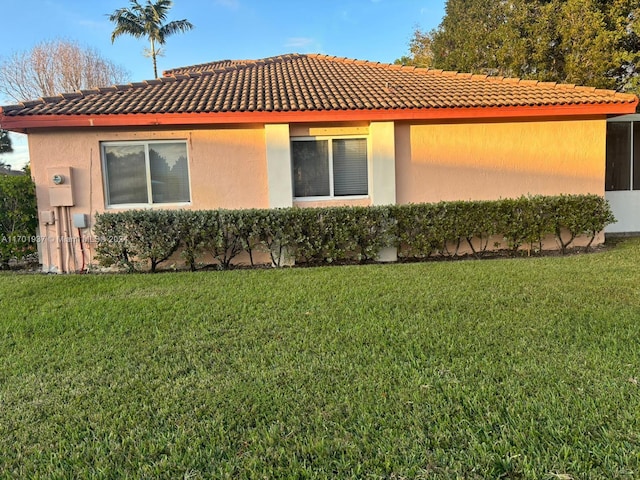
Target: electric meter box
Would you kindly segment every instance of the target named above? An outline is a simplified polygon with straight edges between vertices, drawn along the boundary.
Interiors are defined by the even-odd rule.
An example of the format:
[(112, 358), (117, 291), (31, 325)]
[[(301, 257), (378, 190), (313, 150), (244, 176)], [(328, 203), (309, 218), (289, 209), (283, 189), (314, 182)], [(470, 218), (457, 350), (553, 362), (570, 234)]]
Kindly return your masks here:
[(51, 167), (47, 169), (49, 190), (50, 206), (54, 207), (65, 206), (74, 206), (72, 183), (72, 171), (71, 167)]

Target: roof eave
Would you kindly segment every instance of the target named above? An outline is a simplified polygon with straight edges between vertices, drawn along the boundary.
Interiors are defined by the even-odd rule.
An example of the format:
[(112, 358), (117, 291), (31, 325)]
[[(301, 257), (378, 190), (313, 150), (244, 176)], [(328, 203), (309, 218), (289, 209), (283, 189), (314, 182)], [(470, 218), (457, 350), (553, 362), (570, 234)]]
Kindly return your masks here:
[(550, 117), (608, 116), (635, 113), (639, 102), (635, 101), (622, 103), (573, 104), (556, 105), (491, 107), (434, 108), (422, 109), (336, 110), (275, 111), (220, 112), (212, 113), (166, 113), (99, 115), (38, 115), (6, 116), (0, 110), (0, 128), (19, 133), (26, 133), (29, 129), (48, 128), (131, 127), (140, 126), (174, 126), (197, 125), (328, 122), (341, 121), (412, 121), (499, 119)]

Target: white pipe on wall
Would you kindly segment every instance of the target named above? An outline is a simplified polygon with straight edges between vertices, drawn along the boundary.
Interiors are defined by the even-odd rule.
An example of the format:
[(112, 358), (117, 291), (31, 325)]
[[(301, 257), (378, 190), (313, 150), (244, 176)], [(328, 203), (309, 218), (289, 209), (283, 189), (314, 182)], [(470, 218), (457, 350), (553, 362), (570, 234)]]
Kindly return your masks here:
[(64, 267), (63, 250), (61, 242), (63, 241), (62, 235), (62, 228), (61, 207), (56, 207), (56, 216), (55, 220), (56, 224), (56, 240), (58, 256), (58, 262), (57, 269), (62, 273), (66, 273)]

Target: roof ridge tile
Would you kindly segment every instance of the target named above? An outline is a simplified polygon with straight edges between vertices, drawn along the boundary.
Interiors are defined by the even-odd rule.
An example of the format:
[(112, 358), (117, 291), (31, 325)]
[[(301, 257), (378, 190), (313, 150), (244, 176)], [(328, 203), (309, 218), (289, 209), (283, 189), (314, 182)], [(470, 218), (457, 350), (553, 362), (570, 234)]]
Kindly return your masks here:
[(594, 92), (596, 91), (596, 87), (584, 86), (576, 86), (575, 89), (581, 91)]
[(23, 102), (19, 104), (15, 104), (11, 105), (0, 106), (0, 114), (6, 112), (23, 109), (25, 107)]
[(70, 99), (79, 98), (83, 96), (82, 92), (80, 91), (74, 91), (76, 92), (72, 92), (62, 93), (61, 96), (65, 99)]
[[(391, 70), (397, 70), (421, 74), (427, 73), (447, 77), (457, 76), (461, 78), (476, 80), (488, 80), (511, 84), (518, 84), (526, 86), (550, 87), (564, 89), (575, 89), (576, 85), (568, 84), (560, 84), (553, 82), (543, 82), (533, 79), (523, 79), (516, 77), (509, 77), (453, 71), (448, 71), (426, 67), (420, 67), (409, 65), (402, 65), (364, 60), (354, 58), (333, 56), (320, 53), (310, 53), (304, 54), (291, 53), (255, 60), (223, 60), (174, 69), (175, 70), (182, 70), (219, 63), (233, 63), (219, 70), (214, 68), (213, 73), (223, 73), (227, 71), (234, 71), (252, 66), (305, 58), (328, 61), (346, 64), (363, 65)], [(594, 92), (593, 87), (584, 87), (584, 91)], [(205, 70), (197, 73), (211, 72)]]
[(26, 108), (38, 105), (41, 105), (46, 103), (44, 98), (42, 96), (41, 98), (27, 101), (20, 102), (19, 105), (21, 105)]
[(57, 103), (65, 99), (64, 98), (60, 93), (60, 95), (50, 96), (45, 96), (41, 97), (43, 103)]

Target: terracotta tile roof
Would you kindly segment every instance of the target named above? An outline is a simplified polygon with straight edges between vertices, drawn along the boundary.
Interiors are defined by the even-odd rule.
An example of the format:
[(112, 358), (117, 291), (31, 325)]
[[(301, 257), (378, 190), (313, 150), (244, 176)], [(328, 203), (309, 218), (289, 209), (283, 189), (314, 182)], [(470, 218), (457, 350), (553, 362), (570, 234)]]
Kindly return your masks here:
[(291, 54), (257, 60), (227, 60), (168, 70), (162, 78), (44, 98), (1, 108), (4, 117), (62, 115), (170, 114), (185, 113), (338, 111), (442, 109), (580, 105), (631, 105), (637, 102), (636, 96), (587, 87), (467, 74), (386, 64), (320, 55)]

